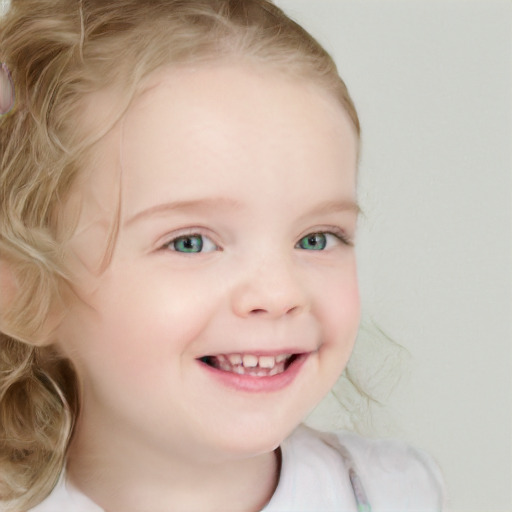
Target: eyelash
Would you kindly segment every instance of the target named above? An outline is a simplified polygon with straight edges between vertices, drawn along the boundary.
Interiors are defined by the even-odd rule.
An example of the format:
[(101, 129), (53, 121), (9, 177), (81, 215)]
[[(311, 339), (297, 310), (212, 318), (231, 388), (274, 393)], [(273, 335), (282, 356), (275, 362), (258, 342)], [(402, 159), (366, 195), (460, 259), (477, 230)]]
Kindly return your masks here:
[[(333, 237), (346, 246), (353, 247), (353, 242), (347, 235), (344, 231), (339, 228), (332, 227), (328, 230), (320, 230), (311, 232), (300, 238), (299, 242), (294, 246), (297, 248), (301, 248), (299, 245), (302, 241), (309, 238), (311, 239), (316, 236), (321, 235), (324, 237), (331, 236)], [(323, 247), (322, 249), (316, 249), (319, 250), (327, 250), (327, 247)], [(328, 244), (328, 241), (325, 243)]]
[[(182, 254), (197, 254), (221, 250), (219, 246), (214, 242), (212, 241), (210, 237), (199, 232), (192, 232), (191, 232), (178, 235), (165, 243), (160, 249), (168, 250)], [(299, 246), (300, 243), (308, 238), (312, 239), (313, 237), (321, 235), (325, 237), (331, 235), (344, 245), (349, 246), (354, 246), (352, 241), (342, 229), (332, 227), (327, 230), (323, 230), (313, 231), (301, 237), (294, 247), (298, 249), (307, 250)], [(175, 244), (181, 240), (191, 240), (195, 238), (200, 238), (200, 245), (195, 247), (200, 249), (196, 251), (178, 251)], [(204, 240), (208, 240), (209, 250), (204, 252), (203, 248)], [(318, 251), (325, 251), (325, 246), (320, 249), (316, 249)]]
[(332, 227), (325, 231), (321, 231), (321, 232), (326, 234), (330, 234), (337, 238), (342, 244), (352, 247), (354, 245), (353, 240), (343, 229), (335, 227)]

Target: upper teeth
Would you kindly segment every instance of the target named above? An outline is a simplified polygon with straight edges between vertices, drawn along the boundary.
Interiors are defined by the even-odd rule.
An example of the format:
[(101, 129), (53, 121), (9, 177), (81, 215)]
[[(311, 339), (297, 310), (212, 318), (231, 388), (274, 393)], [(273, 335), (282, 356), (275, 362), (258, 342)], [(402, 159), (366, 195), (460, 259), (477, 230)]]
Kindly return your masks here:
[[(278, 363), (284, 362), (291, 357), (291, 354), (282, 354), (275, 356), (266, 355), (264, 356), (259, 356), (251, 354), (231, 354), (225, 356), (233, 366), (242, 365), (247, 368), (253, 368), (257, 367), (271, 369)], [(220, 360), (223, 356), (217, 356)]]
[(231, 364), (234, 365), (238, 365), (242, 364), (243, 360), (241, 355), (239, 354), (231, 354), (233, 355), (229, 355), (228, 358)]
[(244, 367), (248, 367), (250, 368), (255, 367), (257, 366), (259, 362), (259, 358), (257, 356), (251, 355), (244, 355), (242, 358), (242, 363)]

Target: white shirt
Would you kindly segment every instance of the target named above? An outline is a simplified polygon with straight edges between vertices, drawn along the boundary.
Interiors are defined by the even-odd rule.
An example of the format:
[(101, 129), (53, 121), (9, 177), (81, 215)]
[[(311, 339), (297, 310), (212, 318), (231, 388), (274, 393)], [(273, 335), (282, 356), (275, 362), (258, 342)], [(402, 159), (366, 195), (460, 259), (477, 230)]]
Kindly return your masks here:
[[(372, 512), (437, 512), (442, 510), (444, 495), (442, 479), (438, 468), (429, 457), (401, 442), (385, 440), (370, 440), (351, 433), (337, 433), (334, 438), (348, 454), (344, 454), (325, 442), (326, 436), (308, 428), (301, 426), (281, 444), (282, 462), (279, 483), (273, 496), (262, 512), (357, 512), (357, 507), (349, 477), (349, 466), (354, 467), (363, 486)], [(30, 512), (105, 512), (101, 508), (71, 485), (63, 477), (48, 498)]]

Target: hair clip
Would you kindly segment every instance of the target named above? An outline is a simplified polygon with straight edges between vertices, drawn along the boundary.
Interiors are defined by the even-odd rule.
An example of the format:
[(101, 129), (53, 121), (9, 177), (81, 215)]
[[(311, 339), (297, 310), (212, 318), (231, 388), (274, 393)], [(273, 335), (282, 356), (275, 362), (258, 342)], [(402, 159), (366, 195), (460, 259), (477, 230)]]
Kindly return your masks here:
[(10, 73), (6, 63), (1, 63), (0, 72), (0, 115), (6, 114), (11, 110), (14, 105), (15, 101), (15, 93), (14, 84)]

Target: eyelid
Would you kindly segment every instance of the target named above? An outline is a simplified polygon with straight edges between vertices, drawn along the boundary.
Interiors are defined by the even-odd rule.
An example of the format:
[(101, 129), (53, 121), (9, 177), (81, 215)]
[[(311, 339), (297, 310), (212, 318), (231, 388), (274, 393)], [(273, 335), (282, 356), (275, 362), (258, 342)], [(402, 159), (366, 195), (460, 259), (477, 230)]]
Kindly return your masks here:
[(354, 246), (354, 242), (353, 237), (349, 236), (346, 231), (338, 227), (332, 227), (327, 233), (333, 234), (335, 236), (343, 243), (346, 245), (351, 247)]

